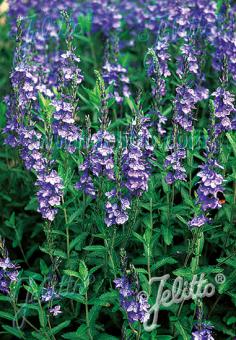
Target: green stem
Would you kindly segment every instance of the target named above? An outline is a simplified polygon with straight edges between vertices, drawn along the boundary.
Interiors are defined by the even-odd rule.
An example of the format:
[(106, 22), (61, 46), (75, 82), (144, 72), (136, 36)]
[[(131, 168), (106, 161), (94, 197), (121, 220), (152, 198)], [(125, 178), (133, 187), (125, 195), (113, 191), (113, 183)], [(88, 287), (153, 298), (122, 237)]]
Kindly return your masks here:
[(138, 331), (129, 323), (130, 328), (135, 335), (136, 339), (137, 340), (139, 340), (141, 335), (141, 328), (139, 323), (139, 330)]
[[(69, 261), (70, 255), (70, 238), (69, 231), (68, 220), (67, 211), (65, 207), (63, 209), (65, 222), (66, 224), (66, 240), (67, 258)], [(63, 206), (65, 204), (64, 197), (62, 197), (62, 202)]]
[[(193, 250), (195, 247), (195, 256), (196, 262), (195, 260), (194, 266), (192, 270), (193, 275), (195, 275), (199, 266), (199, 262), (201, 254), (200, 251), (201, 244), (200, 243), (200, 237), (201, 229), (197, 230), (196, 237), (194, 234), (193, 241)], [(183, 301), (180, 306), (179, 311), (178, 309), (177, 316), (179, 317), (181, 313), (185, 301)], [(186, 260), (185, 258), (185, 263), (184, 265), (186, 268), (187, 264), (187, 263), (191, 255), (194, 251), (190, 250), (192, 251), (188, 254)]]
[[(38, 303), (40, 310), (42, 318), (41, 318), (43, 322), (42, 326), (44, 335), (47, 337), (45, 338), (51, 340), (51, 338), (48, 334), (48, 332), (46, 328), (45, 321), (44, 317), (45, 313), (42, 307), (42, 305), (40, 299), (38, 299)], [(49, 326), (48, 321), (47, 319), (47, 323), (50, 329), (50, 324)], [(56, 340), (54, 336), (52, 335), (54, 340)]]
[[(149, 282), (150, 282), (152, 276), (151, 275), (151, 250), (152, 234), (153, 224), (152, 203), (152, 198), (150, 198), (150, 235), (148, 240), (147, 251), (147, 267)], [(149, 296), (151, 293), (151, 287), (149, 284)]]
[(85, 299), (85, 305), (86, 317), (86, 321), (88, 336), (90, 340), (93, 340), (93, 337), (91, 333), (90, 326), (89, 316), (88, 303), (88, 297), (87, 292), (86, 290)]
[(115, 277), (115, 272), (116, 274), (115, 267), (113, 259), (112, 253), (109, 246), (107, 241), (105, 237), (104, 241), (107, 252), (111, 263), (114, 277)]

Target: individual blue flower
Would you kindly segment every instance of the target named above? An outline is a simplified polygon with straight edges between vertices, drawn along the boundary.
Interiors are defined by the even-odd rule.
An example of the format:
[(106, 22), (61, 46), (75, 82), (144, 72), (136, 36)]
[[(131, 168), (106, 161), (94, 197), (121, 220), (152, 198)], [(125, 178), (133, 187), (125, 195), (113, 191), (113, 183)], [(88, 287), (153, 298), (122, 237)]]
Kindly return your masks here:
[(57, 305), (49, 309), (49, 313), (53, 315), (53, 316), (57, 316), (62, 313), (61, 308), (61, 306), (59, 305)]
[(210, 219), (208, 218), (204, 215), (198, 215), (200, 216), (195, 216), (189, 223), (189, 228), (191, 229), (195, 228), (199, 228), (206, 224), (210, 222)]

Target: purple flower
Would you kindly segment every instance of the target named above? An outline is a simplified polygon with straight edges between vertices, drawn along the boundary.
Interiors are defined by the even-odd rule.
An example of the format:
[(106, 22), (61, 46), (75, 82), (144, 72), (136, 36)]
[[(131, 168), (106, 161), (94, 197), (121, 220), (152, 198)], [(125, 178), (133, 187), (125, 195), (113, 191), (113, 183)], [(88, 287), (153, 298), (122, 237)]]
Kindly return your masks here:
[(147, 191), (148, 187), (149, 171), (147, 171), (147, 161), (144, 156), (143, 151), (140, 146), (131, 144), (129, 147), (124, 150), (122, 158), (122, 169), (124, 176), (124, 185), (133, 195), (137, 196), (141, 196), (143, 192)]
[(153, 117), (153, 122), (152, 120), (151, 126), (154, 126), (160, 136), (164, 136), (166, 133), (166, 129), (164, 128), (168, 119), (167, 118), (167, 117), (161, 114), (160, 111), (152, 110), (148, 113)]
[(135, 295), (134, 294), (134, 292), (131, 288), (131, 286), (129, 282), (127, 277), (125, 276), (122, 277), (114, 280), (115, 285), (116, 286), (114, 287), (119, 289), (119, 292), (124, 298)]
[(6, 258), (4, 258), (0, 259), (0, 268), (4, 269), (2, 270), (10, 269), (14, 269), (16, 268), (16, 264), (15, 266), (8, 257)]
[(80, 166), (79, 169), (82, 173), (80, 179), (75, 186), (76, 189), (84, 191), (85, 193), (93, 198), (96, 198), (96, 191), (91, 175), (95, 175), (96, 177), (103, 176), (107, 177), (110, 180), (114, 180), (114, 150), (115, 136), (104, 130), (100, 130), (92, 136), (91, 140), (93, 144), (90, 150), (88, 150), (88, 154), (84, 161)]
[(80, 170), (84, 169), (84, 171), (81, 176), (79, 181), (76, 183), (75, 187), (77, 190), (81, 190), (86, 194), (95, 199), (96, 197), (96, 190), (93, 182), (91, 176), (90, 177), (84, 161), (83, 166), (84, 167), (80, 167)]
[(127, 188), (132, 196), (141, 196), (144, 192), (148, 190), (148, 181), (150, 176), (151, 170), (151, 161), (153, 153), (153, 147), (151, 144), (151, 136), (146, 123), (149, 123), (149, 118), (142, 117), (139, 122), (134, 121), (130, 135), (131, 140), (129, 145), (123, 150), (122, 157), (122, 164), (123, 186)]
[(116, 203), (112, 203), (108, 201), (105, 206), (106, 212), (105, 224), (109, 227), (113, 225), (121, 225), (125, 224), (128, 220), (128, 215), (126, 211), (126, 209), (123, 209), (122, 204)]
[(48, 302), (54, 299), (54, 298), (58, 298), (59, 296), (55, 291), (53, 287), (49, 287), (47, 288), (43, 288), (42, 294), (41, 296), (41, 300), (44, 302)]
[(178, 64), (177, 73), (181, 80), (185, 74), (186, 73), (191, 73), (195, 75), (197, 75), (199, 71), (198, 58), (199, 54), (200, 56), (200, 51), (197, 51), (191, 44), (186, 42), (181, 48), (181, 55), (178, 59)]
[(217, 136), (224, 131), (232, 130), (234, 127), (232, 123), (233, 123), (232, 115), (235, 114), (236, 110), (234, 103), (235, 99), (234, 95), (227, 91), (223, 88), (219, 88), (211, 95), (215, 98), (214, 101), (215, 113), (216, 123), (214, 127)]
[(59, 305), (57, 305), (49, 309), (49, 313), (53, 315), (54, 316), (56, 316), (62, 313), (61, 308), (61, 306)]
[(207, 98), (208, 96), (208, 90), (201, 88), (192, 89), (185, 85), (180, 85), (182, 86), (177, 87), (176, 92), (177, 93), (175, 101), (175, 112), (174, 121), (175, 123), (180, 125), (185, 131), (192, 131), (193, 125), (193, 110), (195, 109), (195, 105), (197, 102)]
[(193, 229), (194, 228), (198, 228), (210, 222), (210, 219), (203, 215), (199, 215), (201, 216), (195, 216), (189, 223), (189, 228)]
[(115, 30), (119, 30), (119, 29), (121, 25), (121, 19), (122, 17), (117, 7), (113, 1), (112, 4), (107, 0), (91, 0), (87, 5), (87, 11), (88, 13), (92, 11), (92, 30), (95, 31), (102, 31), (107, 37), (111, 31)]
[(175, 3), (171, 2), (169, 5), (169, 13), (168, 19), (171, 24), (173, 30), (176, 31), (176, 38), (178, 37), (185, 38), (189, 33), (189, 31), (198, 30), (201, 35), (201, 37), (206, 39), (214, 26), (216, 19), (216, 4), (214, 1), (202, 0), (198, 0), (193, 2), (185, 2), (175, 1)]
[(129, 83), (129, 79), (127, 75), (127, 70), (119, 64), (117, 63), (119, 62), (113, 63), (108, 62), (110, 61), (106, 61), (105, 65), (103, 67), (103, 76), (104, 82), (108, 85), (113, 87), (113, 92), (111, 96), (111, 97), (115, 99), (117, 103), (122, 103), (123, 101), (123, 97), (128, 97), (130, 96)]
[(37, 97), (36, 86), (38, 83), (37, 67), (34, 65), (31, 66), (25, 62), (21, 62), (20, 64), (16, 65), (11, 75), (11, 82), (14, 89), (18, 94), (18, 104), (20, 108), (24, 109), (31, 103), (36, 101)]
[(198, 175), (201, 179), (199, 187), (197, 191), (198, 197), (198, 201), (201, 205), (202, 210), (205, 211), (209, 209), (217, 209), (222, 206), (217, 196), (219, 192), (223, 192), (222, 184), (224, 180), (222, 176), (216, 172), (216, 168), (221, 168), (215, 160), (210, 159), (202, 166), (200, 166), (201, 170)]
[(109, 180), (114, 180), (114, 149), (113, 151), (115, 140), (115, 136), (104, 130), (100, 130), (92, 136), (91, 140), (94, 144), (91, 150), (90, 157), (90, 168), (92, 173), (96, 176), (107, 176)]
[(128, 216), (127, 209), (130, 209), (130, 200), (126, 197), (122, 197), (120, 193), (119, 195), (114, 188), (111, 192), (107, 192), (106, 195), (108, 198), (108, 200), (105, 206), (106, 213), (105, 222), (108, 227), (112, 226), (113, 225), (121, 225), (125, 224), (128, 220)]
[(60, 71), (65, 86), (67, 86), (73, 81), (74, 85), (78, 85), (82, 82), (83, 78), (80, 68), (78, 67), (79, 61), (80, 63), (80, 58), (76, 57), (76, 56), (73, 52), (69, 51), (68, 51), (60, 55), (59, 65), (58, 67)]
[(18, 270), (16, 270), (20, 267), (12, 263), (8, 256), (0, 259), (0, 291), (5, 294), (9, 294), (10, 290), (11, 283), (16, 282), (19, 274)]
[(114, 280), (115, 286), (119, 291), (120, 295), (120, 299), (121, 307), (126, 311), (128, 318), (129, 322), (134, 323), (132, 322), (139, 321), (142, 323), (147, 321), (150, 317), (149, 310), (150, 305), (148, 304), (147, 297), (143, 295), (145, 294), (140, 294), (134, 290), (133, 285), (129, 280), (127, 276), (123, 276), (122, 278)]
[(194, 328), (196, 328), (192, 333), (192, 340), (214, 340), (214, 339), (212, 335), (212, 326), (206, 324), (201, 324)]
[(178, 180), (182, 181), (186, 181), (187, 176), (185, 168), (182, 166), (182, 162), (186, 157), (186, 151), (181, 145), (177, 144), (178, 145), (172, 145), (169, 147), (170, 155), (167, 156), (164, 165), (165, 168), (169, 169), (169, 171), (167, 174), (165, 179), (167, 184), (171, 185), (172, 184)]
[(157, 98), (165, 95), (166, 91), (165, 80), (171, 74), (168, 68), (168, 61), (170, 60), (170, 56), (168, 50), (169, 45), (165, 37), (159, 40), (156, 44), (153, 49), (149, 49), (146, 62), (147, 66), (147, 71), (148, 77), (152, 78), (152, 95)]
[(225, 67), (224, 63), (226, 60), (227, 66), (227, 71), (232, 77), (235, 82), (236, 78), (236, 62), (235, 55), (236, 51), (235, 18), (235, 9), (232, 7), (227, 14), (225, 13), (218, 15), (218, 19), (216, 25), (212, 29), (211, 36), (210, 34), (211, 39), (210, 39), (215, 49), (212, 56), (213, 60), (213, 66), (217, 71), (224, 72)]
[(36, 184), (39, 188), (37, 194), (39, 205), (38, 211), (41, 213), (43, 218), (48, 220), (53, 221), (57, 213), (57, 209), (54, 208), (60, 204), (63, 193), (62, 191), (63, 187), (62, 180), (54, 169), (49, 171), (44, 171), (39, 174), (37, 179)]
[[(52, 105), (55, 109), (55, 111), (53, 115), (54, 120), (52, 126), (53, 132), (55, 136), (57, 136), (66, 142), (67, 147), (71, 147), (70, 143), (72, 143), (78, 140), (80, 136), (79, 130), (75, 124), (75, 121), (73, 116), (74, 112), (74, 109), (72, 104), (68, 102), (65, 102), (61, 100), (53, 100)], [(73, 149), (70, 149), (71, 152), (75, 151), (74, 147)]]

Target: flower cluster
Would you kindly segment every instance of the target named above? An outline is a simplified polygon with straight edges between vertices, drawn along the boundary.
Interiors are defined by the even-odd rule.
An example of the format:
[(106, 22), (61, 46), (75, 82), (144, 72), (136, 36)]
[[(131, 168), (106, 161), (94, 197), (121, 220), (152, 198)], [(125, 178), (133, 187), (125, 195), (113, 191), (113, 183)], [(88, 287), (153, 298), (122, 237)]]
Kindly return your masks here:
[(201, 170), (198, 174), (201, 179), (200, 184), (197, 191), (198, 196), (198, 200), (201, 205), (202, 210), (205, 211), (209, 209), (216, 209), (221, 207), (221, 205), (217, 195), (219, 192), (223, 192), (222, 184), (224, 180), (221, 174), (216, 172), (216, 168), (221, 168), (217, 162), (213, 159), (209, 159), (203, 166), (200, 166)]
[(76, 141), (78, 140), (80, 135), (79, 132), (78, 128), (75, 124), (75, 120), (73, 116), (74, 112), (74, 108), (72, 104), (70, 102), (66, 102), (61, 100), (53, 100), (52, 103), (53, 108), (54, 107), (55, 111), (53, 115), (54, 120), (52, 124), (52, 127), (54, 135), (57, 136), (63, 140), (68, 147), (67, 148), (67, 149), (70, 153), (76, 150), (72, 147), (71, 143)]
[(88, 195), (92, 198), (96, 198), (96, 191), (92, 178), (89, 173), (90, 171), (90, 164), (89, 155), (87, 158), (79, 168), (80, 171), (82, 171), (82, 173), (80, 177), (80, 180), (76, 183), (75, 188), (82, 191), (87, 195)]
[(180, 85), (182, 86), (177, 87), (176, 92), (177, 93), (175, 101), (175, 111), (176, 109), (174, 120), (175, 123), (180, 125), (185, 131), (192, 131), (193, 125), (193, 111), (195, 108), (195, 104), (200, 101), (204, 99), (207, 99), (208, 95), (208, 90), (203, 88), (197, 87), (199, 88), (193, 89), (192, 89), (185, 85)]
[(30, 104), (34, 104), (36, 102), (37, 98), (37, 94), (36, 87), (39, 81), (37, 73), (37, 66), (35, 65), (30, 65), (27, 63), (22, 61), (21, 63), (16, 65), (11, 75), (11, 83), (14, 90), (17, 95), (18, 100), (17, 104), (21, 111), (26, 109)]
[(177, 73), (181, 80), (186, 74), (186, 72), (191, 73), (195, 75), (197, 75), (199, 71), (198, 57), (200, 53), (200, 51), (196, 51), (196, 49), (189, 43), (185, 43), (181, 48), (181, 55), (178, 59), (178, 64)]
[(48, 302), (54, 299), (54, 298), (58, 298), (59, 296), (55, 291), (53, 287), (49, 287), (45, 288), (45, 286), (42, 291), (41, 298), (42, 301), (44, 302)]
[(127, 188), (131, 195), (136, 196), (141, 196), (144, 192), (148, 190), (148, 182), (150, 175), (151, 170), (151, 166), (150, 162), (152, 157), (153, 150), (153, 146), (151, 144), (151, 136), (147, 126), (149, 119), (144, 117), (142, 117), (139, 122), (134, 122), (131, 132), (130, 136), (131, 140), (130, 144), (123, 150), (122, 159), (122, 172), (124, 180), (123, 185)]
[[(56, 292), (53, 286), (49, 286), (46, 288), (44, 287), (41, 294), (41, 301), (47, 303), (49, 302), (51, 305), (54, 300), (55, 299), (59, 298), (59, 294), (57, 293)], [(56, 316), (62, 313), (60, 305), (56, 305), (54, 306), (49, 308), (48, 310), (51, 315)]]
[(153, 120), (152, 122), (152, 126), (156, 129), (158, 133), (161, 137), (165, 135), (166, 133), (165, 124), (166, 126), (167, 120), (168, 120), (166, 116), (162, 115), (160, 111), (152, 110), (149, 113), (151, 116)]
[(92, 12), (92, 30), (95, 31), (102, 31), (107, 37), (111, 31), (120, 29), (122, 16), (119, 10), (114, 1), (105, 0), (92, 0), (86, 4), (86, 7), (88, 12)]
[(214, 340), (213, 336), (212, 335), (212, 326), (205, 324), (203, 324), (202, 322), (201, 327), (196, 327), (196, 328), (192, 333), (192, 339), (195, 340)]
[(150, 49), (147, 54), (147, 74), (152, 80), (152, 93), (153, 97), (157, 98), (165, 95), (166, 91), (165, 79), (171, 74), (168, 68), (168, 61), (170, 60), (170, 56), (168, 50), (169, 45), (166, 37), (158, 40), (153, 49)]
[(182, 2), (177, 0), (173, 3), (169, 1), (169, 7), (168, 20), (171, 27), (175, 29), (176, 35), (172, 37), (176, 39), (178, 37), (184, 38), (193, 30), (197, 31), (201, 27), (200, 33), (203, 38), (207, 38), (210, 34), (211, 30), (215, 27), (216, 15), (216, 2), (212, 1), (205, 0), (187, 1)]
[(108, 196), (108, 200), (105, 206), (106, 213), (105, 222), (108, 227), (112, 226), (113, 225), (122, 225), (127, 221), (129, 217), (128, 216), (127, 209), (130, 209), (130, 200), (126, 197), (119, 197), (122, 196), (117, 193), (116, 189), (114, 189), (110, 192), (105, 193), (107, 198)]
[(92, 149), (88, 150), (88, 154), (85, 159), (82, 165), (80, 165), (79, 169), (82, 173), (80, 177), (80, 180), (76, 183), (75, 188), (82, 191), (86, 194), (93, 198), (96, 198), (96, 191), (91, 175), (95, 175), (96, 177), (103, 176), (107, 177), (110, 180), (114, 180), (114, 150), (115, 136), (104, 130), (100, 130), (96, 133), (92, 135), (91, 141), (93, 142)]
[(100, 130), (92, 136), (91, 140), (94, 144), (91, 150), (90, 159), (91, 172), (96, 176), (105, 176), (109, 179), (114, 181), (114, 147), (115, 139), (114, 135), (113, 135), (108, 132), (104, 130)]
[(128, 148), (125, 149), (123, 153), (122, 164), (122, 169), (125, 179), (124, 184), (129, 191), (134, 195), (138, 196), (142, 195), (142, 193), (148, 189), (148, 184), (149, 174), (147, 170), (146, 162), (147, 162), (143, 154), (143, 152), (140, 146), (131, 144)]
[(41, 213), (43, 218), (52, 221), (55, 217), (57, 211), (54, 207), (60, 204), (60, 201), (63, 193), (62, 192), (63, 187), (61, 178), (60, 178), (55, 170), (50, 170), (50, 162), (42, 155), (40, 139), (41, 139), (41, 134), (33, 129), (33, 127), (22, 127), (17, 130), (18, 134), (17, 139), (17, 144), (21, 149), (21, 156), (24, 162), (27, 169), (35, 171), (37, 178), (36, 184), (39, 188), (37, 194), (39, 205), (38, 211)]
[(236, 113), (236, 109), (234, 105), (235, 98), (234, 95), (227, 91), (223, 88), (218, 88), (212, 95), (214, 98), (214, 104), (215, 110), (214, 114), (217, 120), (215, 125), (214, 127), (216, 135), (216, 136), (220, 135), (223, 131), (226, 131), (234, 129), (233, 122), (232, 123), (233, 114), (235, 114)]
[(147, 298), (143, 294), (139, 294), (133, 289), (132, 284), (129, 280), (127, 276), (122, 276), (124, 277), (120, 278), (114, 280), (115, 286), (119, 291), (120, 295), (120, 299), (121, 307), (127, 312), (128, 320), (132, 323), (136, 321), (140, 321), (142, 323), (147, 322), (150, 316), (148, 310), (150, 306), (148, 303)]
[(235, 81), (236, 79), (236, 63), (235, 56), (236, 50), (235, 15), (235, 7), (231, 7), (231, 11), (226, 11), (220, 15), (218, 20), (216, 26), (212, 29), (211, 42), (215, 48), (213, 55), (213, 66), (217, 71), (222, 72), (224, 68), (224, 63), (227, 62), (227, 70)]
[(186, 157), (186, 151), (181, 145), (177, 144), (176, 145), (172, 145), (169, 147), (170, 155), (167, 156), (164, 165), (164, 167), (170, 169), (170, 170), (167, 174), (165, 179), (166, 183), (170, 185), (174, 183), (178, 180), (182, 181), (186, 181), (187, 176), (186, 171), (182, 164), (182, 162)]
[(119, 64), (117, 63), (111, 63), (107, 60), (105, 64), (103, 67), (103, 77), (106, 84), (109, 85), (113, 86), (113, 94), (110, 96), (115, 99), (117, 103), (122, 103), (123, 101), (123, 97), (128, 97), (130, 96), (129, 83), (129, 79), (127, 75), (127, 70)]
[(20, 146), (21, 150), (21, 156), (24, 162), (25, 166), (28, 170), (35, 170), (36, 172), (40, 172), (45, 168), (46, 164), (46, 159), (42, 156), (41, 149), (41, 139), (42, 135), (38, 132), (33, 129), (33, 125), (28, 127), (22, 127), (17, 130), (18, 134), (18, 146)]
[(0, 292), (4, 293), (5, 294), (9, 294), (10, 290), (11, 283), (16, 282), (19, 274), (18, 270), (16, 270), (20, 267), (14, 264), (13, 264), (9, 258), (10, 257), (0, 258)]
[(60, 71), (60, 75), (65, 86), (69, 86), (67, 85), (72, 82), (76, 85), (78, 85), (82, 82), (83, 78), (81, 71), (78, 65), (80, 62), (80, 58), (75, 55), (72, 51), (68, 51), (60, 55), (58, 68)]
[(44, 171), (39, 174), (37, 179), (36, 184), (39, 188), (37, 194), (39, 205), (38, 211), (41, 213), (43, 218), (48, 220), (53, 221), (57, 212), (56, 206), (60, 205), (61, 200), (63, 193), (62, 191), (63, 187), (62, 180), (54, 169), (49, 171)]

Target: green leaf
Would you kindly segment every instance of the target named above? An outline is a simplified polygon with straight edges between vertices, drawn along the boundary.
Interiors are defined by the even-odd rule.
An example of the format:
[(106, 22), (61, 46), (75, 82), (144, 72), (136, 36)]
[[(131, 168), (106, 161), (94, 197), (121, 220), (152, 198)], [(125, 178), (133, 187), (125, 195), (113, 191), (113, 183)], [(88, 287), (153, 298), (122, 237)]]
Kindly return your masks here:
[(88, 15), (80, 15), (78, 18), (78, 22), (83, 33), (83, 34), (88, 33), (91, 31), (91, 26), (92, 20), (91, 13), (86, 14)]
[(222, 294), (230, 290), (233, 285), (235, 285), (236, 277), (236, 269), (232, 271), (230, 275), (227, 276), (225, 282), (219, 285), (218, 288), (219, 293)]
[(88, 251), (92, 251), (105, 253), (106, 252), (106, 248), (104, 246), (100, 245), (90, 245), (92, 246), (87, 246), (83, 248), (84, 250)]
[(83, 324), (77, 329), (76, 333), (78, 337), (79, 335), (79, 339), (84, 340), (88, 338), (87, 329), (87, 325)]
[(46, 264), (44, 260), (42, 259), (40, 259), (40, 270), (42, 274), (43, 275), (47, 275), (49, 273), (49, 269)]
[(91, 332), (95, 327), (95, 323), (99, 315), (99, 313), (102, 307), (98, 305), (94, 305), (89, 311), (89, 321)]
[(78, 278), (82, 279), (80, 274), (78, 272), (70, 270), (63, 270), (63, 273), (69, 276), (77, 277)]
[(191, 280), (193, 276), (193, 274), (190, 268), (180, 268), (174, 271), (173, 272), (174, 275), (178, 276)]
[(58, 257), (66, 259), (67, 257), (67, 255), (64, 251), (60, 250), (54, 250), (53, 254), (55, 255), (53, 256), (58, 256)]
[(173, 237), (173, 232), (171, 228), (172, 227), (168, 227), (164, 225), (162, 225), (161, 228), (162, 233), (164, 241), (166, 245), (170, 245), (172, 243)]
[(10, 314), (11, 313), (0, 311), (0, 318), (2, 318), (13, 321), (15, 318), (15, 316)]
[(88, 270), (86, 265), (84, 261), (80, 261), (79, 270), (79, 272), (80, 274), (83, 279), (83, 280), (87, 280), (88, 276)]
[(56, 326), (57, 327), (52, 328), (50, 333), (54, 335), (58, 333), (63, 329), (70, 325), (71, 321), (72, 320), (69, 320), (65, 321)]
[(187, 226), (188, 226), (188, 222), (181, 216), (177, 214), (176, 215), (176, 216), (181, 222)]
[(176, 321), (178, 322), (175, 322), (175, 326), (177, 330), (181, 336), (181, 340), (190, 340), (191, 338), (191, 337), (187, 332), (183, 326), (180, 321)]
[(105, 333), (102, 333), (98, 335), (97, 340), (118, 340), (120, 339), (116, 337)]
[(134, 231), (132, 233), (134, 237), (142, 243), (144, 243), (144, 240), (141, 235), (140, 235)]
[(112, 292), (107, 292), (103, 294), (97, 299), (94, 300), (95, 305), (106, 306), (106, 307), (110, 307), (111, 304), (114, 304), (118, 296), (117, 291), (110, 291)]
[(82, 295), (78, 293), (74, 293), (66, 292), (64, 293), (60, 293), (60, 296), (73, 300), (79, 302), (83, 304), (85, 304), (85, 300), (83, 296), (84, 295)]
[(25, 207), (24, 209), (27, 211), (37, 211), (38, 206), (38, 202), (36, 197), (32, 197), (29, 202)]
[(23, 332), (22, 332), (19, 330), (10, 326), (6, 325), (2, 325), (2, 328), (8, 332), (9, 333), (16, 337), (21, 339), (25, 338)]
[(81, 340), (81, 337), (76, 334), (78, 333), (74, 332), (68, 332), (70, 333), (66, 333), (62, 335), (62, 338), (72, 340)]
[(154, 271), (162, 267), (163, 266), (165, 266), (169, 264), (171, 265), (172, 264), (176, 264), (177, 262), (178, 261), (171, 257), (164, 257), (166, 258), (162, 258), (157, 261), (158, 262), (153, 265), (152, 264), (151, 271)]
[(230, 133), (226, 133), (226, 135), (233, 149), (233, 151), (236, 158), (236, 142), (233, 138)]

